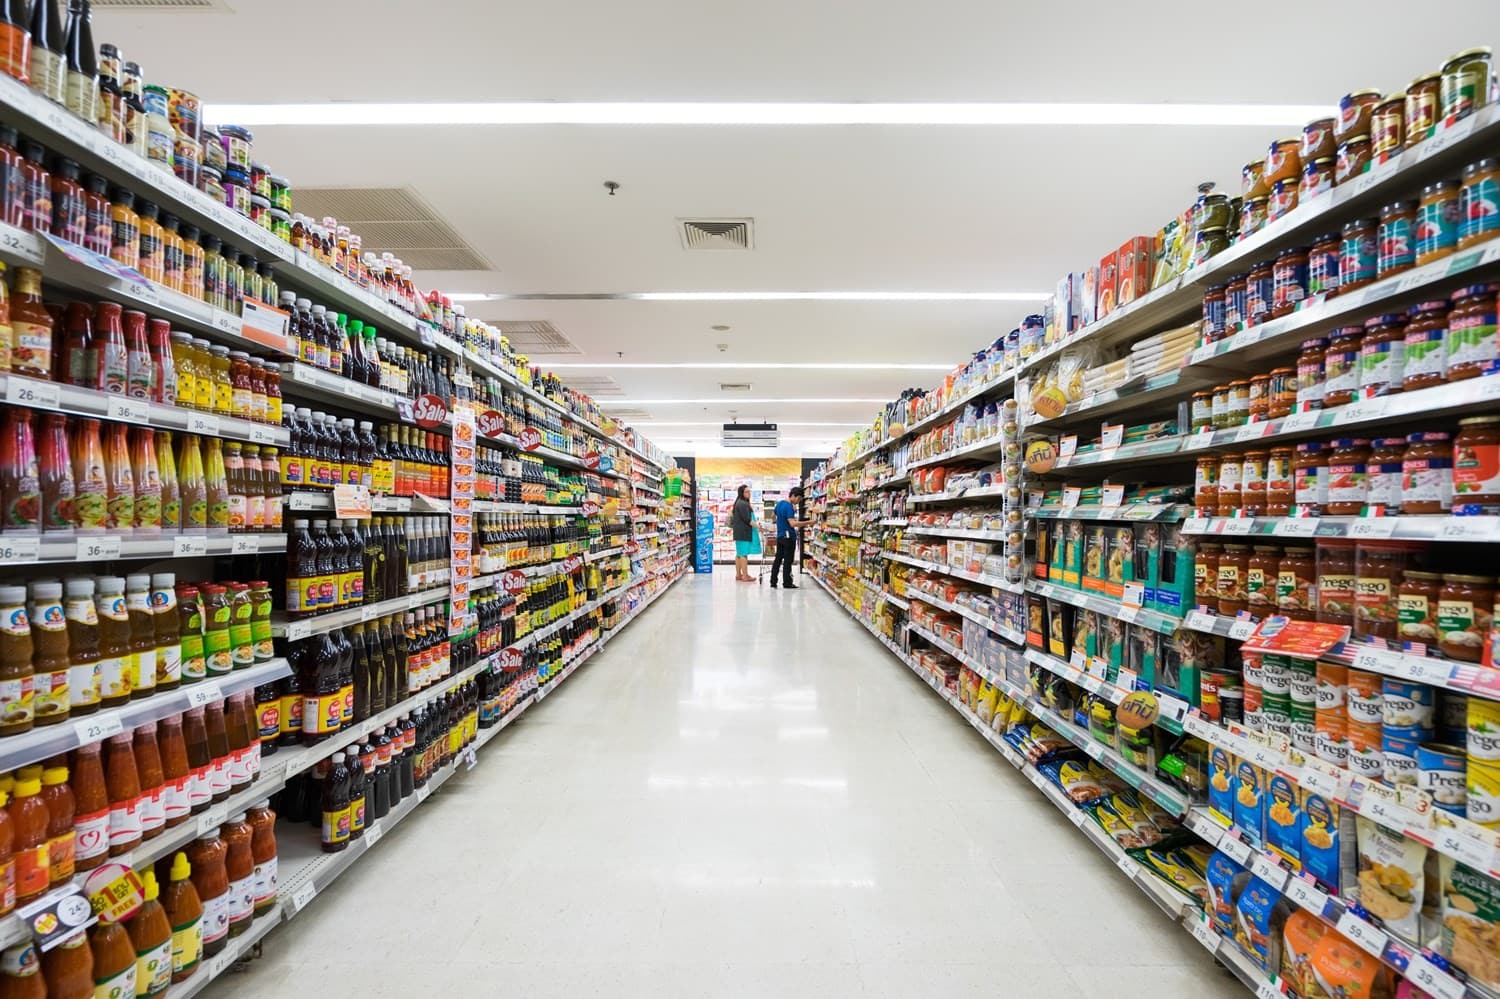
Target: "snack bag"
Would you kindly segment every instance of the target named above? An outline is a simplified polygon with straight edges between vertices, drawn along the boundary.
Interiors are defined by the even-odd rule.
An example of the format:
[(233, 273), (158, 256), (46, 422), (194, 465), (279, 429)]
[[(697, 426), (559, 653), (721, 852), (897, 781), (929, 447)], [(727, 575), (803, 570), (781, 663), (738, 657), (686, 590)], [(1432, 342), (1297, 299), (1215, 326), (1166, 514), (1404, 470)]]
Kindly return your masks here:
[(1205, 878), (1209, 894), (1209, 903), (1205, 907), (1217, 931), (1223, 936), (1232, 938), (1234, 934), (1234, 915), (1236, 902), (1240, 892), (1251, 876), (1233, 860), (1223, 853), (1215, 851), (1209, 861)]
[(1500, 988), (1500, 882), (1445, 855), (1440, 863), (1442, 886), (1442, 919), (1441, 948), (1453, 964), (1490, 989)]
[(1311, 913), (1299, 909), (1289, 915), (1283, 929), (1282, 938), (1283, 942), (1279, 973), (1303, 999), (1326, 999), (1326, 995), (1319, 986), (1312, 969), (1312, 957), (1317, 944), (1330, 930), (1328, 926)]
[(1380, 919), (1387, 930), (1409, 941), (1418, 942), (1424, 887), (1424, 871), (1428, 847), (1361, 815), (1357, 820), (1359, 901), (1366, 910)]

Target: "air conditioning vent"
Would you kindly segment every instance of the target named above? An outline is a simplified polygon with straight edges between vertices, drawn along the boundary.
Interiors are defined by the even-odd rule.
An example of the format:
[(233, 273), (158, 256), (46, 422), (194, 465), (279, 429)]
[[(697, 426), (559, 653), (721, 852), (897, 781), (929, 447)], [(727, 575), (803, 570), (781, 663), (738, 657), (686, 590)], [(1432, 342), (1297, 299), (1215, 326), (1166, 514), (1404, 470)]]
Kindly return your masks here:
[(609, 416), (619, 424), (625, 424), (649, 420), (653, 417), (650, 412), (640, 408), (614, 408), (606, 401), (601, 404)]
[(616, 380), (608, 376), (588, 376), (569, 374), (564, 377), (564, 384), (570, 389), (582, 392), (595, 398), (613, 395), (618, 396), (624, 394), (623, 390)]
[(177, 12), (216, 12), (232, 13), (232, 9), (222, 0), (94, 0), (93, 8), (101, 9), (167, 10)]
[(680, 239), (685, 250), (744, 250), (753, 248), (753, 218), (722, 218), (718, 219), (678, 219)]
[(719, 388), (721, 392), (732, 393), (749, 393), (752, 389), (752, 383), (720, 383)]
[(416, 270), (491, 270), (492, 265), (410, 188), (298, 188), (293, 195), (296, 210), (316, 219), (331, 215), (362, 236), (362, 250), (379, 253), (388, 251)]
[(581, 354), (581, 350), (551, 323), (546, 321), (513, 321), (505, 320), (494, 323), (507, 338), (515, 351), (529, 357), (554, 354)]

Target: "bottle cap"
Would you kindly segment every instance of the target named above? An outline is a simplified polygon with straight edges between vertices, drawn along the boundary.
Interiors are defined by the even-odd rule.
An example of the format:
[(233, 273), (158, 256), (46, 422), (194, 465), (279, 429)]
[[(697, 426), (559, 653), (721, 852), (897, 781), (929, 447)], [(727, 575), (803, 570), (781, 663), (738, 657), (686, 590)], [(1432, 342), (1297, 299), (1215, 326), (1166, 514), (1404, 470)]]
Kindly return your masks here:
[(51, 786), (56, 786), (66, 784), (68, 780), (68, 769), (65, 767), (49, 767), (43, 770), (42, 781), (44, 785)]
[(154, 870), (149, 865), (141, 875), (143, 884), (144, 896), (147, 901), (156, 901), (159, 897), (159, 889)]
[(15, 787), (15, 793), (18, 798), (32, 796), (39, 794), (41, 787), (41, 780), (36, 778), (17, 780)]

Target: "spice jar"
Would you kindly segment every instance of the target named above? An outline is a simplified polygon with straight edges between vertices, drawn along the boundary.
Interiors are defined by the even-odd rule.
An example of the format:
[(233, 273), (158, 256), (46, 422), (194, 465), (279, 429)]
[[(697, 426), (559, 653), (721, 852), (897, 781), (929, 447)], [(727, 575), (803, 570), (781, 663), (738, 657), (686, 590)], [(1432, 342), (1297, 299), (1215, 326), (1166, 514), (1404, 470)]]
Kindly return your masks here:
[(1212, 390), (1200, 390), (1192, 394), (1190, 409), (1190, 428), (1193, 433), (1212, 428), (1212, 404), (1213, 394)]
[(1197, 459), (1194, 496), (1195, 506), (1206, 516), (1211, 516), (1217, 511), (1218, 497), (1218, 477), (1219, 459), (1211, 455), (1204, 455)]
[(1355, 599), (1355, 545), (1341, 540), (1319, 541), (1316, 549), (1317, 571), (1317, 620), (1322, 623), (1349, 625), (1353, 622)]
[(1498, 284), (1481, 284), (1456, 289), (1450, 297), (1452, 305), (1448, 318), (1449, 327), (1447, 344), (1446, 379), (1451, 382), (1490, 373), (1500, 358), (1500, 341), (1497, 337), (1496, 295), (1500, 288)]
[(1327, 501), (1329, 452), (1319, 442), (1305, 442), (1296, 445), (1293, 463), (1294, 501), (1299, 513), (1316, 515), (1321, 513)]
[(1474, 110), (1487, 104), (1491, 85), (1491, 50), (1487, 47), (1479, 47), (1458, 53), (1450, 58), (1443, 66), (1440, 82), (1440, 101), (1439, 116), (1441, 120), (1457, 120), (1472, 114)]
[(1401, 149), (1405, 141), (1404, 127), (1406, 96), (1404, 92), (1384, 98), (1373, 107), (1371, 117), (1371, 150), (1374, 157), (1393, 154)]
[(1225, 546), (1218, 562), (1217, 601), (1218, 614), (1234, 617), (1247, 608), (1247, 596), (1246, 587), (1248, 576), (1249, 550), (1247, 546), (1230, 544)]
[(1466, 515), (1496, 512), (1495, 508), (1500, 506), (1500, 416), (1466, 418), (1460, 421), (1459, 432), (1454, 440), (1453, 459), (1453, 513)]
[(1217, 512), (1219, 517), (1231, 517), (1241, 506), (1241, 498), (1243, 465), (1241, 456), (1231, 454), (1218, 458), (1217, 487)]
[(1252, 326), (1265, 321), (1270, 317), (1274, 294), (1274, 262), (1265, 261), (1252, 268), (1247, 278), (1247, 325)]
[(1314, 160), (1333, 156), (1336, 144), (1334, 133), (1336, 119), (1330, 116), (1309, 121), (1303, 128), (1299, 148), (1299, 156), (1303, 163)]
[(1310, 621), (1316, 619), (1316, 563), (1313, 547), (1290, 547), (1285, 550), (1279, 562), (1276, 589), (1277, 613), (1295, 620)]
[(1266, 511), (1266, 452), (1245, 452), (1239, 467), (1239, 495), (1245, 511), (1245, 516), (1258, 517)]
[(1446, 301), (1437, 300), (1417, 304), (1411, 308), (1404, 334), (1404, 354), (1402, 384), (1402, 390), (1421, 389), (1445, 383), (1446, 343), (1448, 324), (1448, 306)]
[(1307, 295), (1309, 256), (1308, 247), (1298, 247), (1284, 250), (1278, 256), (1273, 266), (1273, 280), (1272, 303), (1270, 314), (1273, 318), (1290, 314)]
[(1249, 401), (1249, 415), (1251, 422), (1263, 422), (1269, 418), (1271, 387), (1271, 374), (1263, 374), (1252, 377), (1249, 381), (1250, 388)]
[(1358, 391), (1360, 347), (1364, 332), (1362, 326), (1347, 326), (1336, 329), (1325, 352), (1323, 407), (1341, 406), (1353, 400)]
[(1327, 457), (1327, 477), (1326, 502), (1323, 509), (1326, 514), (1337, 516), (1354, 516), (1360, 514), (1366, 504), (1368, 488), (1368, 463), (1370, 452), (1367, 439), (1341, 438), (1332, 441)]
[(1256, 197), (1244, 199), (1241, 208), (1237, 238), (1242, 240), (1263, 229), (1267, 221), (1269, 196), (1264, 195)]
[(1366, 506), (1377, 508), (1386, 513), (1393, 513), (1401, 510), (1403, 463), (1408, 444), (1404, 437), (1390, 437), (1373, 440), (1367, 467), (1368, 472)]
[(1267, 418), (1276, 419), (1289, 415), (1296, 407), (1298, 400), (1298, 378), (1297, 369), (1289, 367), (1273, 368), (1269, 375)]
[(1337, 234), (1330, 233), (1319, 236), (1309, 250), (1307, 287), (1309, 295), (1320, 295), (1331, 296), (1337, 294), (1339, 289), (1341, 258), (1341, 237)]
[(1377, 277), (1382, 278), (1411, 269), (1415, 264), (1415, 225), (1417, 201), (1396, 201), (1381, 209), (1377, 238)]
[(1365, 172), (1369, 167), (1372, 157), (1372, 146), (1368, 135), (1361, 134), (1351, 136), (1339, 145), (1336, 156), (1334, 182), (1336, 186), (1347, 183)]
[(1267, 221), (1274, 221), (1284, 216), (1297, 207), (1301, 179), (1300, 175), (1296, 177), (1277, 180), (1272, 186), (1267, 207)]
[(1438, 121), (1441, 104), (1441, 73), (1430, 73), (1413, 79), (1406, 89), (1404, 112), (1405, 146), (1410, 147), (1426, 140), (1430, 136)]
[(1440, 650), (1449, 658), (1469, 662), (1479, 662), (1492, 620), (1495, 601), (1495, 579), (1486, 576), (1444, 573), (1442, 577), (1442, 585), (1439, 596), (1437, 620)]
[(1246, 164), (1242, 167), (1241, 180), (1241, 195), (1243, 199), (1265, 196), (1268, 192), (1268, 187), (1264, 179), (1264, 160), (1257, 160)]
[(1357, 637), (1396, 639), (1399, 619), (1397, 601), (1400, 583), (1404, 571), (1417, 567), (1417, 557), (1422, 548), (1421, 543), (1394, 541), (1359, 542), (1356, 548), (1356, 601), (1353, 631)]
[(1198, 546), (1195, 556), (1194, 578), (1195, 584), (1194, 603), (1199, 606), (1211, 607), (1216, 605), (1218, 597), (1218, 573), (1221, 548), (1218, 544), (1203, 543)]
[(1281, 552), (1278, 546), (1256, 545), (1247, 563), (1246, 580), (1246, 610), (1259, 617), (1265, 617), (1275, 612), (1276, 602), (1276, 590)]
[(1335, 184), (1336, 158), (1332, 155), (1326, 157), (1304, 162), (1298, 189), (1299, 202), (1304, 202), (1333, 190)]
[(1290, 513), (1295, 497), (1295, 488), (1294, 449), (1290, 447), (1280, 447), (1271, 449), (1267, 458), (1265, 479), (1266, 485), (1266, 514), (1270, 516), (1286, 516)]
[(1249, 422), (1250, 386), (1249, 380), (1241, 379), (1230, 383), (1228, 387), (1228, 394), (1225, 427), (1230, 428), (1242, 426)]
[(1215, 285), (1208, 288), (1205, 292), (1202, 305), (1202, 318), (1200, 326), (1200, 342), (1205, 344), (1219, 341), (1225, 337), (1225, 319), (1226, 295), (1224, 285)]
[(1397, 597), (1398, 619), (1398, 637), (1404, 642), (1419, 642), (1425, 644), (1436, 644), (1438, 640), (1438, 611), (1443, 578), (1442, 574), (1408, 569), (1403, 574)]
[(1425, 185), (1418, 203), (1415, 236), (1415, 261), (1419, 266), (1447, 256), (1456, 250), (1461, 223), (1461, 184), (1456, 180), (1441, 180)]
[(1401, 512), (1405, 514), (1439, 514), (1448, 512), (1452, 507), (1454, 450), (1450, 435), (1443, 432), (1420, 432), (1406, 435), (1407, 446), (1402, 459)]
[(1376, 279), (1378, 263), (1378, 219), (1366, 218), (1345, 223), (1341, 231), (1340, 273), (1339, 288), (1341, 293), (1370, 284)]
[(1301, 159), (1299, 151), (1302, 142), (1298, 139), (1286, 138), (1276, 140), (1271, 143), (1264, 163), (1263, 181), (1269, 186), (1274, 186), (1276, 181), (1287, 178), (1295, 179), (1299, 175), (1301, 167)]
[(1304, 408), (1319, 409), (1323, 407), (1326, 390), (1326, 366), (1329, 341), (1321, 337), (1313, 337), (1302, 341), (1296, 363), (1296, 402)]
[(1247, 275), (1242, 273), (1231, 276), (1225, 285), (1225, 329), (1227, 335), (1231, 335), (1243, 327), (1247, 313)]
[(1212, 424), (1215, 430), (1224, 429), (1229, 426), (1228, 421), (1229, 401), (1229, 390), (1227, 385), (1215, 386), (1212, 402)]
[(1481, 241), (1500, 228), (1500, 160), (1486, 157), (1468, 165), (1463, 169), (1459, 198), (1459, 224), (1458, 247), (1464, 248)]
[(1341, 140), (1350, 135), (1368, 134), (1374, 105), (1380, 102), (1382, 96), (1379, 90), (1368, 89), (1354, 91), (1341, 98), (1339, 102), (1339, 113), (1334, 135), (1336, 140)]
[(1392, 394), (1401, 390), (1404, 374), (1404, 341), (1406, 320), (1404, 315), (1392, 313), (1373, 317), (1365, 322), (1365, 335), (1361, 338), (1359, 389), (1363, 396)]

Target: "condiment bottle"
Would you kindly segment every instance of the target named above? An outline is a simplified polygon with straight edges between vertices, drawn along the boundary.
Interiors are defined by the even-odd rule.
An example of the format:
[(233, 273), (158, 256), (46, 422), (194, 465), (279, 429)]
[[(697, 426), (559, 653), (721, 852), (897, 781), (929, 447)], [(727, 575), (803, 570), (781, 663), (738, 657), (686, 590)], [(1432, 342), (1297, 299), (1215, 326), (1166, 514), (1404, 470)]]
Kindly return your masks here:
[[(47, 999), (47, 988), (41, 972), (40, 951), (34, 943), (29, 940), (0, 952), (0, 996), (4, 999)], [(51, 2), (49, 0), (38, 0), (38, 7)]]
[(84, 196), (87, 225), (84, 247), (105, 257), (110, 255), (113, 242), (113, 229), (112, 206), (107, 195), (109, 186), (107, 179), (96, 174), (89, 174), (84, 179)]
[(101, 704), (105, 707), (119, 706), (129, 701), (131, 694), (129, 666), (131, 634), (129, 617), (124, 595), (125, 580), (119, 577), (100, 577), (96, 582), (95, 602), (99, 628), (99, 665)]
[(31, 730), (34, 720), (34, 694), (33, 645), (25, 605), (25, 588), (21, 586), (0, 586), (0, 736), (19, 734)]
[(275, 832), (276, 813), (269, 808), (270, 800), (264, 800), (249, 809), (241, 818), (248, 823), (252, 831), (250, 846), (254, 867), (253, 875), (254, 913), (255, 918), (268, 914), (275, 906), (278, 886), (278, 859)]
[(151, 399), (154, 394), (154, 369), (147, 329), (147, 316), (138, 310), (127, 310), (122, 313), (121, 319), (126, 352), (126, 371), (125, 392), (129, 397), (144, 400)]
[(76, 871), (87, 871), (96, 868), (105, 862), (109, 854), (109, 823), (110, 801), (98, 742), (80, 747), (74, 752), (71, 783), (76, 805), (74, 820), (75, 840), (74, 859)]
[(202, 921), (203, 955), (210, 958), (223, 950), (228, 940), (229, 910), (229, 884), (225, 862), (228, 848), (217, 832), (212, 830), (188, 844), (186, 851), (191, 867), (191, 881), (201, 902), (203, 911)]
[(125, 732), (113, 736), (106, 742), (105, 763), (106, 782), (110, 802), (109, 825), (109, 855), (113, 857), (128, 853), (142, 842), (141, 806), (141, 790), (130, 732)]
[(70, 532), (74, 529), (75, 505), (74, 480), (67, 431), (67, 418), (61, 414), (49, 413), (44, 416), (39, 452), (39, 483), (41, 498), (41, 528), (43, 532)]
[(179, 632), (182, 663), (182, 679), (185, 684), (197, 682), (206, 677), (206, 653), (203, 631), (203, 618), (200, 592), (197, 587), (185, 583), (177, 585)]
[(50, 875), (48, 843), (49, 811), (40, 795), (41, 783), (40, 779), (29, 778), (16, 781), (8, 811), (14, 833), (15, 887), (17, 905), (23, 905), (47, 892), (50, 885)]
[(54, 724), (67, 719), (70, 709), (68, 682), (70, 666), (66, 625), (62, 602), (62, 583), (48, 581), (31, 584), (31, 601), (28, 610), (35, 653), (33, 659), (34, 719), (36, 725)]
[(350, 821), (349, 772), (345, 764), (345, 753), (337, 752), (332, 755), (332, 767), (323, 783), (321, 803), (321, 850), (326, 853), (340, 852), (347, 848), (350, 835)]
[(216, 803), (227, 799), (231, 793), (230, 750), (224, 713), (224, 701), (208, 703), (204, 709), (205, 728), (209, 753), (212, 761), (209, 771), (211, 800)]
[[(195, 972), (203, 953), (204, 931), (204, 908), (191, 879), (192, 869), (186, 855), (179, 851), (171, 864), (169, 885), (162, 901), (168, 924), (172, 929), (172, 982), (177, 983), (187, 979)], [(142, 951), (137, 942), (137, 954)]]
[(6, 806), (10, 792), (0, 790), (0, 916), (8, 913), (14, 909), (16, 902), (15, 860), (13, 855), (15, 832)]
[(88, 931), (88, 938), (93, 957), (94, 999), (126, 999), (136, 994), (136, 952), (128, 932), (121, 923), (101, 920)]
[(55, 886), (70, 881), (75, 872), (75, 796), (68, 782), (68, 769), (64, 766), (49, 766), (42, 773), (41, 798), (48, 810), (47, 841), (50, 885)]
[(148, 723), (134, 729), (133, 750), (136, 762), (138, 783), (141, 791), (139, 812), (143, 839), (148, 840), (160, 834), (165, 827), (166, 816), (165, 812), (166, 796), (163, 765), (158, 743), (156, 723)]
[(42, 955), (42, 975), (45, 982), (47, 999), (93, 999), (93, 958), (85, 930), (81, 930)]
[(231, 611), (225, 585), (206, 583), (201, 586), (204, 645), (208, 677), (227, 676), (233, 669), (232, 647), (230, 633)]
[(111, 192), (111, 204), (110, 215), (112, 223), (111, 244), (109, 254), (113, 260), (128, 267), (137, 268), (139, 264), (140, 240), (140, 218), (134, 208), (135, 202), (134, 192), (122, 187), (115, 187)]
[(135, 487), (126, 428), (124, 424), (115, 423), (110, 425), (105, 434), (103, 447), (106, 479), (106, 527), (109, 531), (124, 534), (133, 533)]
[(228, 882), (228, 933), (231, 938), (247, 930), (255, 916), (256, 886), (256, 866), (252, 846), (254, 832), (247, 820), (247, 813), (239, 813), (231, 817), (220, 829), (220, 835), (227, 848), (225, 865)]
[(164, 249), (165, 233), (158, 220), (159, 210), (154, 203), (141, 201), (138, 211), (139, 241), (139, 261), (137, 269), (149, 280), (159, 284), (165, 282), (165, 266)]
[(108, 521), (108, 481), (100, 432), (100, 421), (93, 419), (82, 419), (74, 422), (74, 434), (70, 450), (72, 465), (74, 492), (73, 517), (76, 528), (81, 533), (102, 533)]
[(149, 867), (142, 874), (145, 902), (126, 922), (136, 961), (136, 997), (156, 997), (166, 992), (172, 980), (174, 968), (174, 935), (167, 915), (159, 899), (159, 889), (155, 871)]
[(212, 801), (212, 780), (213, 758), (210, 751), (203, 707), (196, 707), (183, 714), (183, 729), (188, 761), (192, 776), (189, 786), (190, 811), (195, 815), (207, 809)]
[(189, 762), (181, 716), (164, 718), (158, 725), (158, 745), (161, 758), (164, 823), (166, 828), (175, 827), (187, 819), (191, 811), (191, 788), (193, 776)]
[(208, 525), (208, 496), (200, 440), (196, 434), (185, 434), (182, 438), (178, 459), (176, 463), (182, 515), (181, 528), (186, 533), (205, 533)]
[(216, 437), (207, 439), (207, 445), (203, 453), (204, 482), (207, 505), (207, 527), (210, 532), (217, 533), (227, 532), (229, 528), (229, 512), (230, 508), (229, 491), (221, 440)]
[(182, 291), (190, 297), (200, 301), (205, 301), (205, 252), (199, 240), (199, 229), (193, 225), (185, 224), (180, 228), (183, 244), (183, 262)]
[(12, 329), (12, 339), (9, 348), (9, 370), (13, 373), (47, 380), (52, 377), (52, 365), (54, 321), (43, 305), (40, 288), (41, 272), (31, 268), (21, 267), (16, 270), (14, 297), (10, 309), (10, 322)]
[(151, 577), (147, 574), (131, 574), (126, 581), (126, 606), (130, 628), (130, 671), (132, 698), (142, 698), (154, 695), (156, 679), (156, 650), (155, 633), (151, 607), (150, 585)]
[(133, 517), (133, 531), (136, 536), (155, 536), (160, 534), (162, 527), (162, 488), (159, 463), (155, 443), (156, 432), (147, 427), (136, 427), (131, 430), (130, 463), (134, 488)]
[(41, 504), (40, 477), (29, 410), (8, 407), (0, 437), (0, 531), (33, 534), (39, 529)]
[(157, 444), (155, 451), (161, 491), (161, 521), (163, 529), (170, 532), (180, 531), (183, 527), (182, 500), (177, 473), (171, 431), (156, 431)]
[(180, 233), (180, 222), (173, 214), (166, 213), (161, 216), (163, 247), (163, 276), (162, 283), (171, 290), (183, 293), (187, 291), (184, 285), (184, 255), (185, 243)]
[(20, 166), (20, 180), (23, 202), (23, 213), (21, 226), (24, 230), (44, 234), (50, 233), (52, 223), (51, 184), (50, 176), (44, 165), (45, 151), (41, 144), (28, 142), (22, 146), (23, 160)]

